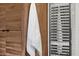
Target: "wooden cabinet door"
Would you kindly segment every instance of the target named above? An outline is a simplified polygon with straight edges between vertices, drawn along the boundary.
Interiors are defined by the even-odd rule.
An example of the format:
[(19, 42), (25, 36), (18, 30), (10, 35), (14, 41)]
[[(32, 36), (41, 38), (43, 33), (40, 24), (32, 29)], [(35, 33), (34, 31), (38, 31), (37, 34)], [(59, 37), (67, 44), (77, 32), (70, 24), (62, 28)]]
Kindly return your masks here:
[[(14, 56), (15, 54), (16, 56), (19, 55), (25, 55), (25, 42), (24, 44), (25, 41), (23, 37), (24, 37), (24, 31), (23, 33), (24, 29), (24, 24), (23, 26), (24, 22), (23, 24), (24, 20), (24, 17), (23, 19), (24, 13), (23, 14), (24, 8), (24, 4), (0, 4), (0, 8), (2, 8), (2, 10), (0, 10), (0, 30), (1, 28), (0, 33), (0, 55), (9, 55), (7, 56), (12, 55)], [(2, 11), (3, 9), (4, 11), (5, 12)]]

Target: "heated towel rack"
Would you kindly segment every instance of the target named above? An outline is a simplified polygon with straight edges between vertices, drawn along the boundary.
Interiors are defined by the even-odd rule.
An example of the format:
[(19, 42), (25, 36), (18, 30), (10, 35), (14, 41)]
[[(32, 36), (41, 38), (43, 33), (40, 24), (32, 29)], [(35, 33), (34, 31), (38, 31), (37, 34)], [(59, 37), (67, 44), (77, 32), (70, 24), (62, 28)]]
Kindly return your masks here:
[(49, 4), (48, 5), (48, 23), (49, 23), (48, 27), (49, 31), (47, 32), (49, 32), (48, 36), (50, 37), (48, 37), (49, 41), (48, 39), (49, 43), (49, 50), (48, 48), (49, 52), (49, 56), (71, 56), (71, 4), (69, 3), (51, 3)]

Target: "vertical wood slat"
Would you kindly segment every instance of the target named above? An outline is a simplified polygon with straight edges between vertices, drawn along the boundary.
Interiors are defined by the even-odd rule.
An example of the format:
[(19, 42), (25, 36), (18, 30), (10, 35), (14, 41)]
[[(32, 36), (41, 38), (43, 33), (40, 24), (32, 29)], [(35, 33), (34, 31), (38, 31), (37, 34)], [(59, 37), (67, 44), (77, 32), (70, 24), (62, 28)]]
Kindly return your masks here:
[(22, 46), (23, 50), (23, 53), (21, 54), (25, 55), (29, 55), (27, 52), (27, 34), (28, 24), (28, 20), (30, 7), (30, 3), (25, 3), (23, 6), (23, 15), (22, 20), (23, 18), (22, 23), (22, 27), (21, 25), (22, 29), (22, 40), (23, 44), (22, 42), (23, 48)]
[(38, 3), (37, 5), (36, 3), (38, 16), (39, 19), (40, 29), (42, 42), (42, 54), (43, 56), (47, 56), (48, 54), (48, 21), (47, 23), (48, 17), (48, 4), (46, 3), (42, 4), (44, 3)]

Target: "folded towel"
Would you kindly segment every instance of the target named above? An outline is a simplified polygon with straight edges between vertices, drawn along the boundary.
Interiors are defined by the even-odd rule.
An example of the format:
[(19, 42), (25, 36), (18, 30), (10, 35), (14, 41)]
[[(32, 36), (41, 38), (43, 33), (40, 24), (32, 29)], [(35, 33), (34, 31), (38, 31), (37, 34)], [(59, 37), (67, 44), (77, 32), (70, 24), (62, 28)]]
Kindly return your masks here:
[(29, 55), (34, 56), (37, 54), (41, 56), (42, 54), (42, 48), (41, 37), (40, 32), (38, 19), (37, 14), (35, 3), (32, 3), (30, 8), (29, 19), (28, 29), (27, 38), (27, 53), (28, 51)]

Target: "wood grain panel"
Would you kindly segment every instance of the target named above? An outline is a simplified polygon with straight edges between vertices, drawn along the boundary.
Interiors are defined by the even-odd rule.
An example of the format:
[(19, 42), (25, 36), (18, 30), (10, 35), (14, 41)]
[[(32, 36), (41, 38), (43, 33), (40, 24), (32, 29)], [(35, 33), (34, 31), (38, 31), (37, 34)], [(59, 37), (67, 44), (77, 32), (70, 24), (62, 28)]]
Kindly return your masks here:
[(37, 6), (38, 18), (39, 18), (40, 28), (42, 41), (42, 49), (43, 51), (42, 52), (43, 56), (47, 56), (48, 54), (48, 31), (47, 33), (48, 29), (47, 26), (48, 22), (47, 24), (48, 16), (47, 18), (48, 12), (48, 8), (47, 4), (43, 3), (40, 3), (36, 4)]
[(21, 30), (21, 26), (22, 14), (23, 8), (23, 4), (9, 4), (9, 6), (7, 6), (6, 11), (6, 25), (7, 29), (12, 30)]
[(23, 43), (23, 50), (24, 50), (23, 54), (26, 53), (24, 54), (28, 56), (29, 54), (27, 52), (27, 35), (28, 23), (29, 19), (28, 21), (29, 16), (30, 4), (31, 3), (25, 3), (23, 7), (24, 8), (23, 11), (23, 15), (22, 20), (23, 18), (22, 22), (22, 26), (21, 24), (22, 28), (22, 37), (23, 41), (22, 39)]
[(23, 14), (22, 16), (23, 6), (23, 4), (0, 4), (0, 30), (6, 30), (4, 29), (15, 30), (21, 30), (21, 22), (22, 18)]
[(12, 31), (5, 33), (6, 35), (6, 39), (5, 37), (6, 41), (6, 53), (8, 53), (16, 55), (22, 55), (22, 44), (21, 31)]
[(5, 40), (6, 36), (5, 33), (7, 32), (0, 31), (0, 56), (4, 56), (6, 51), (5, 47), (6, 49), (6, 38)]
[(5, 24), (6, 23), (5, 20), (5, 8), (4, 8), (0, 6), (0, 30), (6, 29)]
[(22, 55), (22, 44), (21, 31), (16, 31), (4, 32), (0, 31), (0, 55), (7, 55), (7, 52), (10, 56), (10, 54), (13, 55)]

